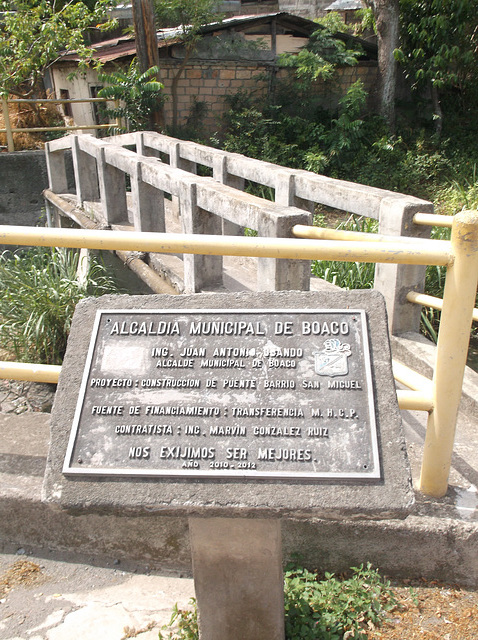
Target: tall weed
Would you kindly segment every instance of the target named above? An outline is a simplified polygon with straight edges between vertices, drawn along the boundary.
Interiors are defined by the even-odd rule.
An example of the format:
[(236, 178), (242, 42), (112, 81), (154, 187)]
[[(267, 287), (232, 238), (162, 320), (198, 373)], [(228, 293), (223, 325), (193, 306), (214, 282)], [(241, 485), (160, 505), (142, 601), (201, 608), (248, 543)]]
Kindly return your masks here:
[(51, 364), (61, 364), (65, 351), (75, 305), (81, 299), (87, 296), (97, 296), (107, 293), (119, 292), (117, 286), (99, 262), (92, 257), (88, 266), (86, 278), (77, 277), (80, 264), (80, 252), (59, 248), (34, 248), (29, 250), (12, 253), (7, 251), (0, 255), (0, 342), (3, 348), (13, 353), (17, 361)]
[[(373, 289), (374, 281), (375, 264), (371, 263), (331, 261), (327, 260), (317, 260), (312, 262), (312, 275), (318, 277), (344, 289)], [(351, 215), (344, 223), (340, 223), (336, 228), (339, 230), (355, 231), (369, 233), (375, 233), (378, 227), (377, 222), (370, 218), (366, 218), (361, 216)]]
[(325, 573), (325, 580), (320, 580), (317, 575), (303, 568), (291, 566), (285, 574), (285, 623), (287, 640), (341, 640), (345, 637), (349, 640), (356, 640), (367, 637), (367, 631), (381, 625), (386, 613), (395, 607), (396, 603), (389, 582), (382, 579), (377, 571), (369, 564), (352, 569), (352, 577), (340, 581), (334, 574)]

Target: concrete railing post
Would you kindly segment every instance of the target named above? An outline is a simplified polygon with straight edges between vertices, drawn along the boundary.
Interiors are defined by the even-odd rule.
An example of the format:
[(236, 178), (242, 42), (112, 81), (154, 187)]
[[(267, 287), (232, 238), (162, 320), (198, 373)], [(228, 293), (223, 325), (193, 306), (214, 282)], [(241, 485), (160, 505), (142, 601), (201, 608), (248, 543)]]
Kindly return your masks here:
[[(221, 218), (202, 209), (197, 206), (196, 183), (185, 180), (179, 184), (179, 200), (181, 213), (182, 229), (185, 234), (192, 234), (221, 235)], [(210, 287), (216, 287), (222, 283), (223, 256), (184, 254), (184, 293), (194, 293)]]
[(314, 213), (314, 203), (309, 200), (305, 200), (296, 196), (294, 171), (278, 171), (276, 176), (275, 195), (275, 202), (285, 206), (293, 206), (304, 210), (310, 213)]
[(64, 150), (52, 152), (49, 141), (45, 145), (46, 162), (49, 182), (49, 187), (52, 192), (59, 194), (68, 192), (68, 184), (66, 170)]
[[(264, 258), (258, 258), (257, 284), (259, 290), (270, 290), (274, 291), (285, 290), (299, 290), (308, 291), (310, 287), (310, 260), (299, 260)], [(289, 238), (293, 238), (292, 229), (297, 224), (307, 225), (311, 223), (310, 214), (298, 214), (279, 216), (268, 216), (264, 213), (260, 218), (258, 228), (258, 236)]]
[(98, 182), (97, 170), (95, 158), (80, 149), (78, 136), (74, 136), (72, 142), (72, 152), (73, 164), (76, 188), (77, 200), (80, 207), (86, 201), (94, 201), (100, 198)]
[[(197, 173), (197, 164), (183, 159), (180, 157), (180, 142), (177, 142), (170, 145), (169, 154), (171, 167), (181, 169), (190, 173), (195, 174)], [(171, 205), (173, 213), (177, 219), (182, 215), (179, 199), (173, 195)]]
[[(217, 182), (224, 184), (241, 191), (244, 191), (245, 185), (245, 181), (243, 178), (233, 175), (228, 172), (228, 160), (226, 155), (215, 155), (213, 159), (213, 177)], [(223, 235), (230, 235), (228, 236), (241, 235), (244, 233), (244, 227), (238, 225), (231, 221), (223, 219), (222, 226)]]
[(433, 409), (429, 416), (427, 427), (419, 488), (423, 493), (438, 498), (442, 497), (446, 494), (451, 463), (457, 415), (462, 393), (463, 379), (467, 356), (478, 281), (478, 211), (465, 211), (456, 215), (453, 222), (451, 241), (454, 261), (447, 269), (436, 357), (436, 363), (433, 381)]
[[(409, 291), (424, 292), (426, 266), (415, 265), (377, 264), (375, 270), (375, 289), (380, 291), (385, 297), (389, 321), (389, 329), (392, 334), (397, 335), (410, 331), (419, 332), (421, 310), (419, 306), (408, 302), (406, 297)], [(383, 200), (380, 207), (379, 233), (386, 235), (403, 236), (410, 236), (428, 238), (430, 234), (430, 228), (413, 224), (413, 215), (418, 212), (433, 213), (433, 204), (424, 202), (410, 202), (405, 199), (391, 197)]]
[(146, 145), (144, 132), (136, 132), (135, 135), (136, 149), (136, 153), (143, 156), (150, 157), (154, 157), (159, 159), (159, 152), (156, 150)]
[(160, 232), (165, 232), (165, 219), (164, 192), (150, 185), (142, 180), (142, 164), (140, 159), (135, 163), (133, 171), (130, 176), (133, 212), (133, 222), (135, 231)]
[(121, 223), (127, 223), (128, 219), (128, 213), (126, 195), (126, 191), (125, 174), (120, 170), (106, 162), (105, 155), (105, 149), (102, 145), (98, 150), (97, 155), (98, 178), (102, 209), (103, 213), (108, 224)]

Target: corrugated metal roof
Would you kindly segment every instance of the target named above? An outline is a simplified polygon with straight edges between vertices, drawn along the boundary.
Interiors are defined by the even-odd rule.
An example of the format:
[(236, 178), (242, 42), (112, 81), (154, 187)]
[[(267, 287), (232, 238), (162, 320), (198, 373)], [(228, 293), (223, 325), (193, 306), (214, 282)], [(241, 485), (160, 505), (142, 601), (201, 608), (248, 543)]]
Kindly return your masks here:
[(325, 8), (325, 11), (341, 11), (354, 10), (358, 10), (363, 8), (363, 3), (359, 0), (335, 0), (332, 4)]
[[(302, 36), (309, 36), (320, 27), (314, 21), (283, 12), (237, 16), (225, 19), (220, 22), (214, 22), (204, 26), (199, 31), (203, 35), (233, 28), (252, 26), (269, 23), (275, 20), (278, 26)], [(136, 50), (134, 35), (127, 35), (95, 44), (91, 47), (95, 50), (93, 58), (104, 63), (113, 61), (121, 58), (135, 56)], [(159, 29), (157, 33), (158, 48), (164, 48), (182, 41), (185, 29), (184, 27)], [(346, 34), (337, 33), (336, 37), (346, 42), (352, 40), (360, 43), (371, 58), (376, 57), (376, 46), (360, 39)], [(79, 61), (78, 55), (74, 52), (63, 56), (60, 61), (64, 62)]]

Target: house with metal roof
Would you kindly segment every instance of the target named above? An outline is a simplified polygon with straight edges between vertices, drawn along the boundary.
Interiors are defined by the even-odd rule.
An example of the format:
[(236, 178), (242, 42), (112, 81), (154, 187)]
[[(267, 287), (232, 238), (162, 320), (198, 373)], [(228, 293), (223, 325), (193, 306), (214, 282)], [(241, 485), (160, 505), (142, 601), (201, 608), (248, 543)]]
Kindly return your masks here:
[[(206, 25), (201, 28), (202, 37), (192, 56), (188, 59), (178, 84), (178, 114), (180, 123), (184, 123), (193, 116), (198, 104), (202, 102), (202, 123), (206, 130), (213, 131), (217, 128), (219, 119), (226, 107), (225, 97), (241, 90), (267, 91), (271, 79), (279, 72), (277, 59), (280, 54), (297, 52), (306, 45), (312, 33), (320, 27), (313, 21), (283, 12), (236, 16)], [(77, 72), (79, 57), (73, 52), (65, 55), (51, 67), (50, 84), (57, 97), (82, 98), (96, 96), (102, 87), (95, 70), (91, 69), (72, 78), (72, 73)], [(172, 80), (186, 57), (182, 28), (159, 29), (157, 35), (160, 63), (160, 73), (166, 96), (170, 93)], [(136, 53), (134, 35), (129, 34), (95, 44), (94, 58), (102, 62), (106, 71), (112, 71), (115, 67), (128, 65)], [(347, 69), (347, 81), (348, 85), (360, 77), (372, 87), (376, 77), (376, 46), (347, 34), (339, 34), (335, 37), (346, 42), (360, 43), (364, 52), (363, 59), (358, 67)], [(70, 116), (76, 124), (86, 125), (98, 123), (99, 114), (90, 104), (82, 105), (73, 104)], [(171, 103), (166, 99), (165, 114), (167, 121), (171, 114)]]

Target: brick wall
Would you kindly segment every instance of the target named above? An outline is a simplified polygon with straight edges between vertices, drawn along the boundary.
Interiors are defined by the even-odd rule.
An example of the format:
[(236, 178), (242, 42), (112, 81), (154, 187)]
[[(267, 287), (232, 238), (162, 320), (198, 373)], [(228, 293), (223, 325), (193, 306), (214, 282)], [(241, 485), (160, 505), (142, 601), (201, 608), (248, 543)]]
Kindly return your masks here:
[[(224, 99), (226, 95), (233, 95), (239, 91), (256, 89), (260, 92), (266, 92), (266, 83), (258, 77), (270, 68), (258, 63), (210, 62), (196, 63), (187, 66), (178, 84), (178, 123), (183, 125), (190, 114), (195, 101), (204, 102), (207, 107), (207, 112), (203, 120), (202, 124), (207, 131), (212, 133), (218, 129), (220, 125), (219, 119), (228, 107)], [(170, 95), (171, 81), (180, 64), (172, 61), (161, 61), (161, 79), (165, 86), (165, 95)], [(165, 102), (165, 114), (167, 122), (171, 122), (171, 98)]]
[[(195, 101), (206, 103), (207, 111), (201, 123), (207, 132), (212, 133), (220, 129), (220, 117), (228, 107), (224, 96), (234, 94), (241, 90), (254, 91), (259, 95), (266, 92), (268, 86), (267, 75), (273, 72), (273, 67), (264, 63), (228, 62), (212, 62), (196, 63), (187, 66), (178, 84), (178, 123), (182, 126), (190, 115)], [(339, 69), (337, 77), (331, 82), (318, 82), (315, 89), (322, 98), (321, 103), (325, 108), (333, 108), (349, 86), (359, 79), (363, 80), (366, 90), (372, 90), (376, 84), (377, 66), (375, 62), (365, 62), (357, 66)], [(170, 95), (171, 81), (179, 66), (180, 61), (164, 60), (161, 63), (161, 73), (166, 95)], [(166, 122), (171, 123), (171, 99), (165, 102)], [(279, 77), (285, 77), (291, 72), (286, 69), (279, 69)]]

